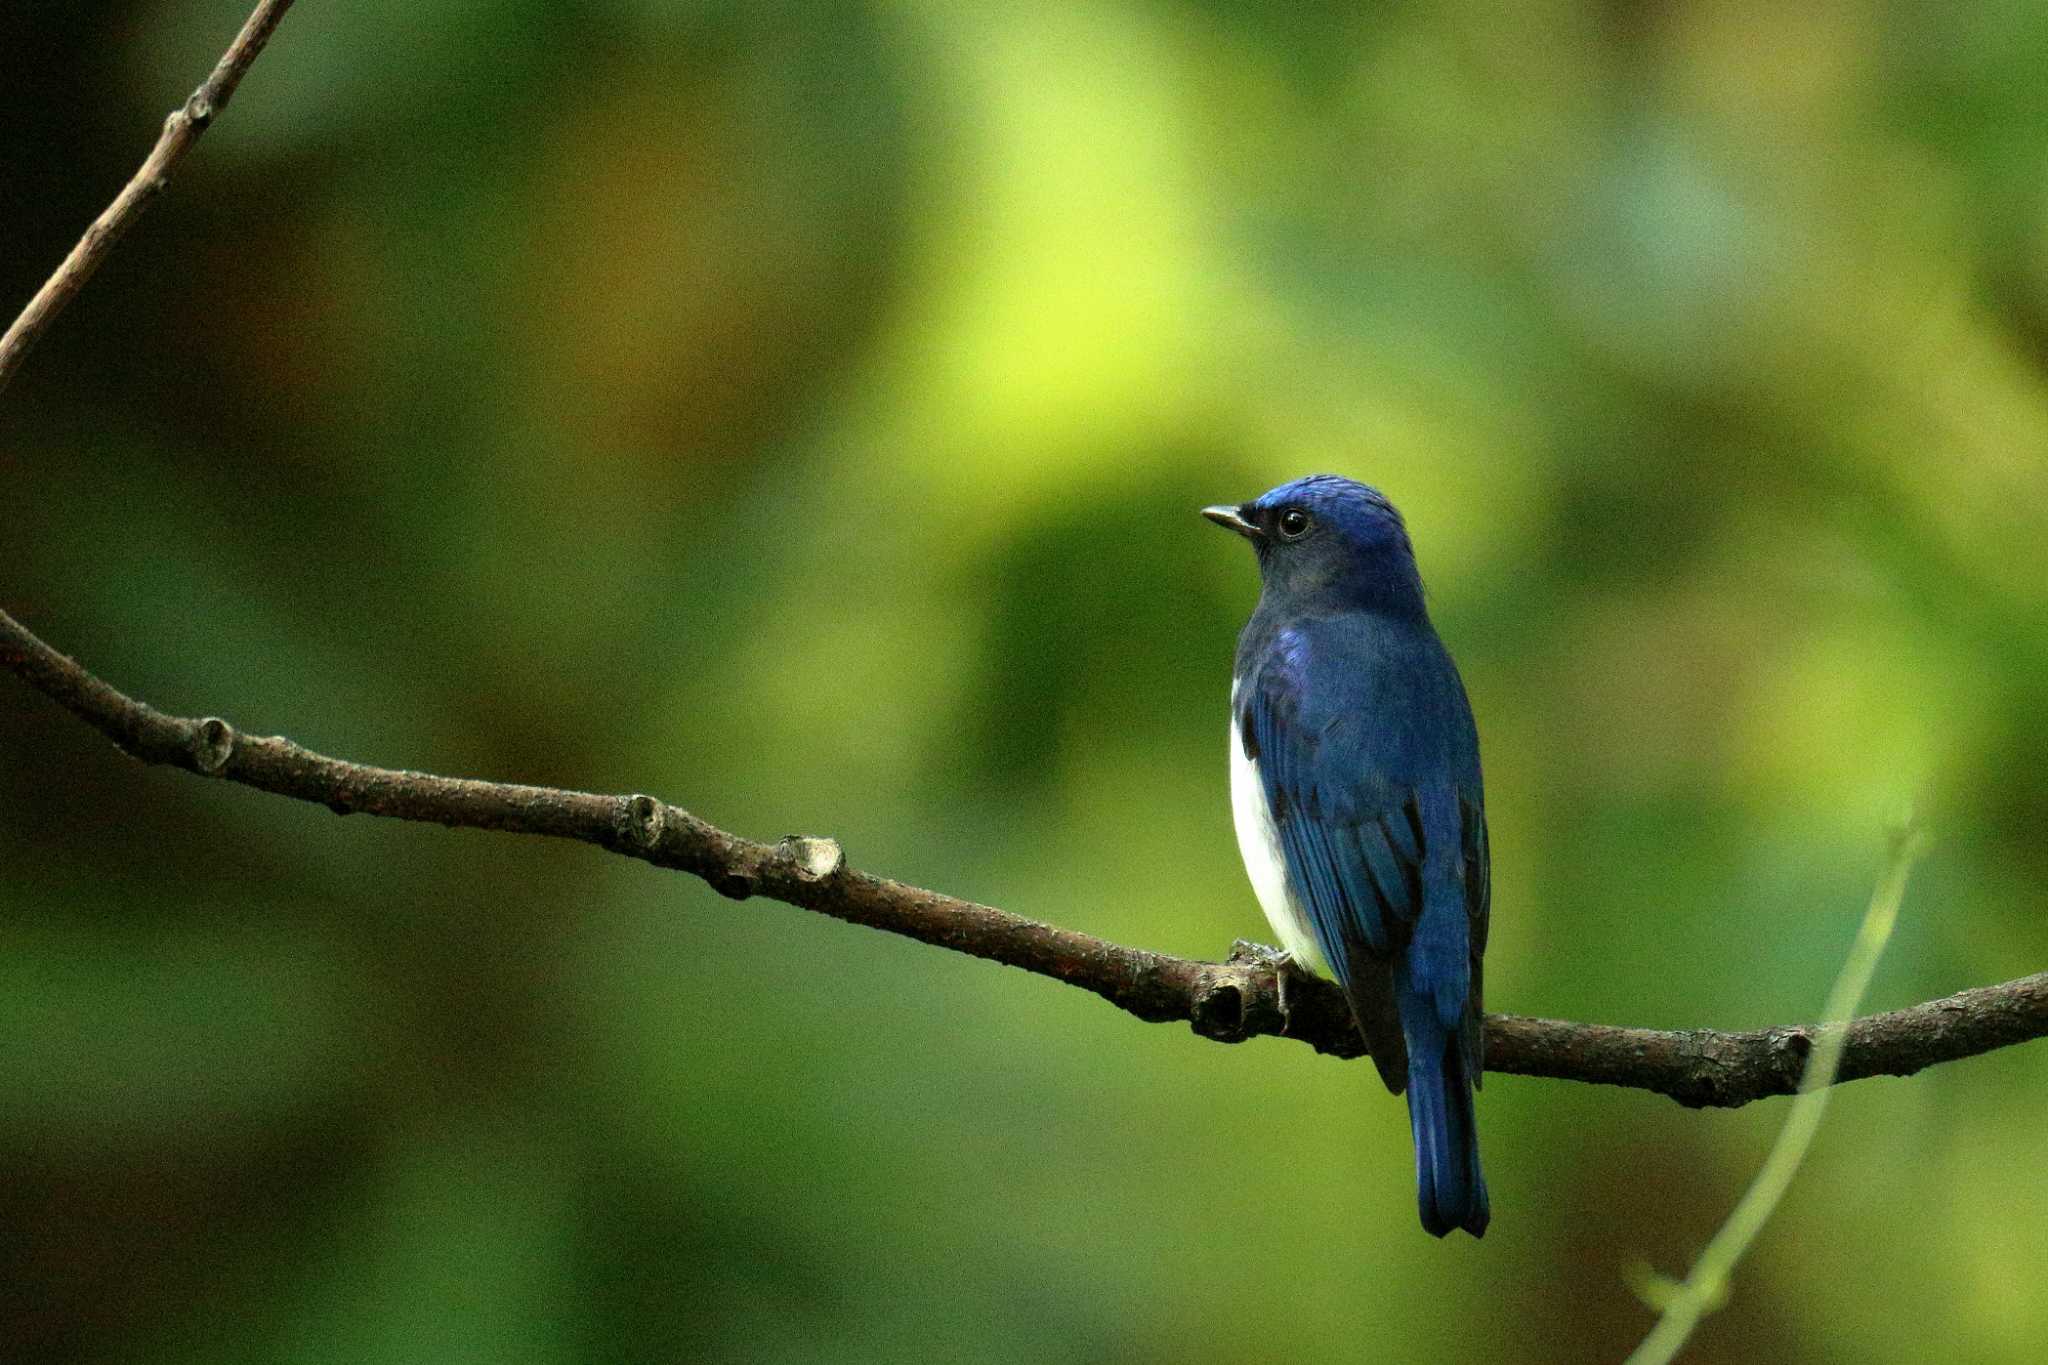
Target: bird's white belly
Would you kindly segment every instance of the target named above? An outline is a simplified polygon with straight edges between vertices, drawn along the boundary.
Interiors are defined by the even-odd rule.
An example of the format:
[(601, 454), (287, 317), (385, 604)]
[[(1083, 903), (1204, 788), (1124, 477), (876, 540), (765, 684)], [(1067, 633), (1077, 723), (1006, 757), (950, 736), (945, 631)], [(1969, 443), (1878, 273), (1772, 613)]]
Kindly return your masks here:
[(1255, 761), (1246, 753), (1236, 715), (1236, 691), (1233, 687), (1229, 733), (1230, 777), (1233, 817), (1241, 857), (1259, 903), (1282, 946), (1303, 969), (1330, 975), (1307, 919), (1291, 889), (1277, 831)]

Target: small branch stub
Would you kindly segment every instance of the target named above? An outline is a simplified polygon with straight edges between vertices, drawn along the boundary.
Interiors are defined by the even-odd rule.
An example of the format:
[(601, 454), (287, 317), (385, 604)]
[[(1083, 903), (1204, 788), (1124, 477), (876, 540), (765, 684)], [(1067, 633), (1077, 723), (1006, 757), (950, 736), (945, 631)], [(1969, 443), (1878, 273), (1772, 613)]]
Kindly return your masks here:
[(651, 851), (658, 846), (666, 825), (666, 805), (656, 798), (643, 794), (634, 794), (622, 803), (620, 814), (620, 826), (628, 841), (640, 851)]
[(192, 755), (197, 771), (210, 776), (217, 776), (224, 770), (233, 753), (236, 737), (232, 726), (218, 717), (209, 717), (199, 721), (193, 732)]
[(845, 861), (842, 846), (834, 839), (810, 836), (788, 835), (778, 842), (776, 849), (777, 857), (790, 865), (800, 881), (815, 883), (827, 880), (842, 870)]
[(1249, 1037), (1246, 980), (1246, 972), (1232, 965), (1225, 965), (1203, 973), (1192, 996), (1190, 1010), (1190, 1026), (1198, 1035), (1220, 1042), (1239, 1042)]

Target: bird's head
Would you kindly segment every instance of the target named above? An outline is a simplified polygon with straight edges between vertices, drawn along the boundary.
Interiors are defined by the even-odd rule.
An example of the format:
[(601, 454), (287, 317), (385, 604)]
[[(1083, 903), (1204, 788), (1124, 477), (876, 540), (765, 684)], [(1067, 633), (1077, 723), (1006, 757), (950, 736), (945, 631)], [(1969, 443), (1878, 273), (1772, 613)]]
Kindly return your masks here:
[(1254, 545), (1267, 593), (1306, 607), (1322, 601), (1403, 615), (1423, 613), (1422, 587), (1411, 544), (1400, 514), (1380, 491), (1340, 476), (1319, 473), (1285, 483), (1246, 503), (1202, 508), (1205, 517), (1246, 537)]

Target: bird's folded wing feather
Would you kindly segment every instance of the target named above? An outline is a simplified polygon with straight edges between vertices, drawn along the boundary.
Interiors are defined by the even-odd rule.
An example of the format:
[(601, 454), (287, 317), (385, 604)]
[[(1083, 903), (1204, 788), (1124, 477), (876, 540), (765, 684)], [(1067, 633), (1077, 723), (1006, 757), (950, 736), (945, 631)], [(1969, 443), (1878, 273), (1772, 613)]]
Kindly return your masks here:
[[(1462, 868), (1460, 931), (1433, 921), (1469, 943), (1469, 988), (1455, 991), (1464, 1000), (1444, 1002), (1464, 1019), (1446, 1024), (1460, 1034), (1475, 1078), (1480, 1074), (1480, 957), (1485, 945), (1490, 896), (1485, 820), (1473, 753), (1470, 775), (1453, 770), (1427, 792), (1388, 776), (1388, 748), (1411, 736), (1389, 737), (1378, 751), (1363, 713), (1367, 699), (1340, 687), (1315, 697), (1303, 684), (1304, 650), (1277, 650), (1241, 695), (1238, 723), (1263, 785), (1288, 875), (1319, 948), (1344, 987), (1390, 1087), (1398, 1088), (1399, 1029), (1394, 1020), (1390, 967), (1413, 939), (1425, 905), (1425, 827), (1456, 847)], [(1462, 690), (1449, 678), (1462, 709)]]
[(1319, 946), (1342, 981), (1350, 955), (1361, 948), (1377, 959), (1388, 959), (1405, 944), (1421, 905), (1419, 833), (1398, 793), (1341, 754), (1324, 753), (1324, 718), (1306, 711), (1298, 684), (1284, 667), (1267, 667), (1242, 702), (1241, 727), (1257, 765), (1293, 887), (1300, 898)]

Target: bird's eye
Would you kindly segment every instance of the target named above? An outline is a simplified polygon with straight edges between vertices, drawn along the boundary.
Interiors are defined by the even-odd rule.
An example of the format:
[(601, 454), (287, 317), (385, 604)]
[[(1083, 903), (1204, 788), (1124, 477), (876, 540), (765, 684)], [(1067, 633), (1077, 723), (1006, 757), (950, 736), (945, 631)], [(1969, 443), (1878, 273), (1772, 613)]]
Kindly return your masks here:
[(1306, 511), (1297, 507), (1289, 507), (1281, 512), (1277, 520), (1277, 529), (1281, 539), (1289, 541), (1299, 540), (1308, 533), (1312, 525), (1312, 519)]

